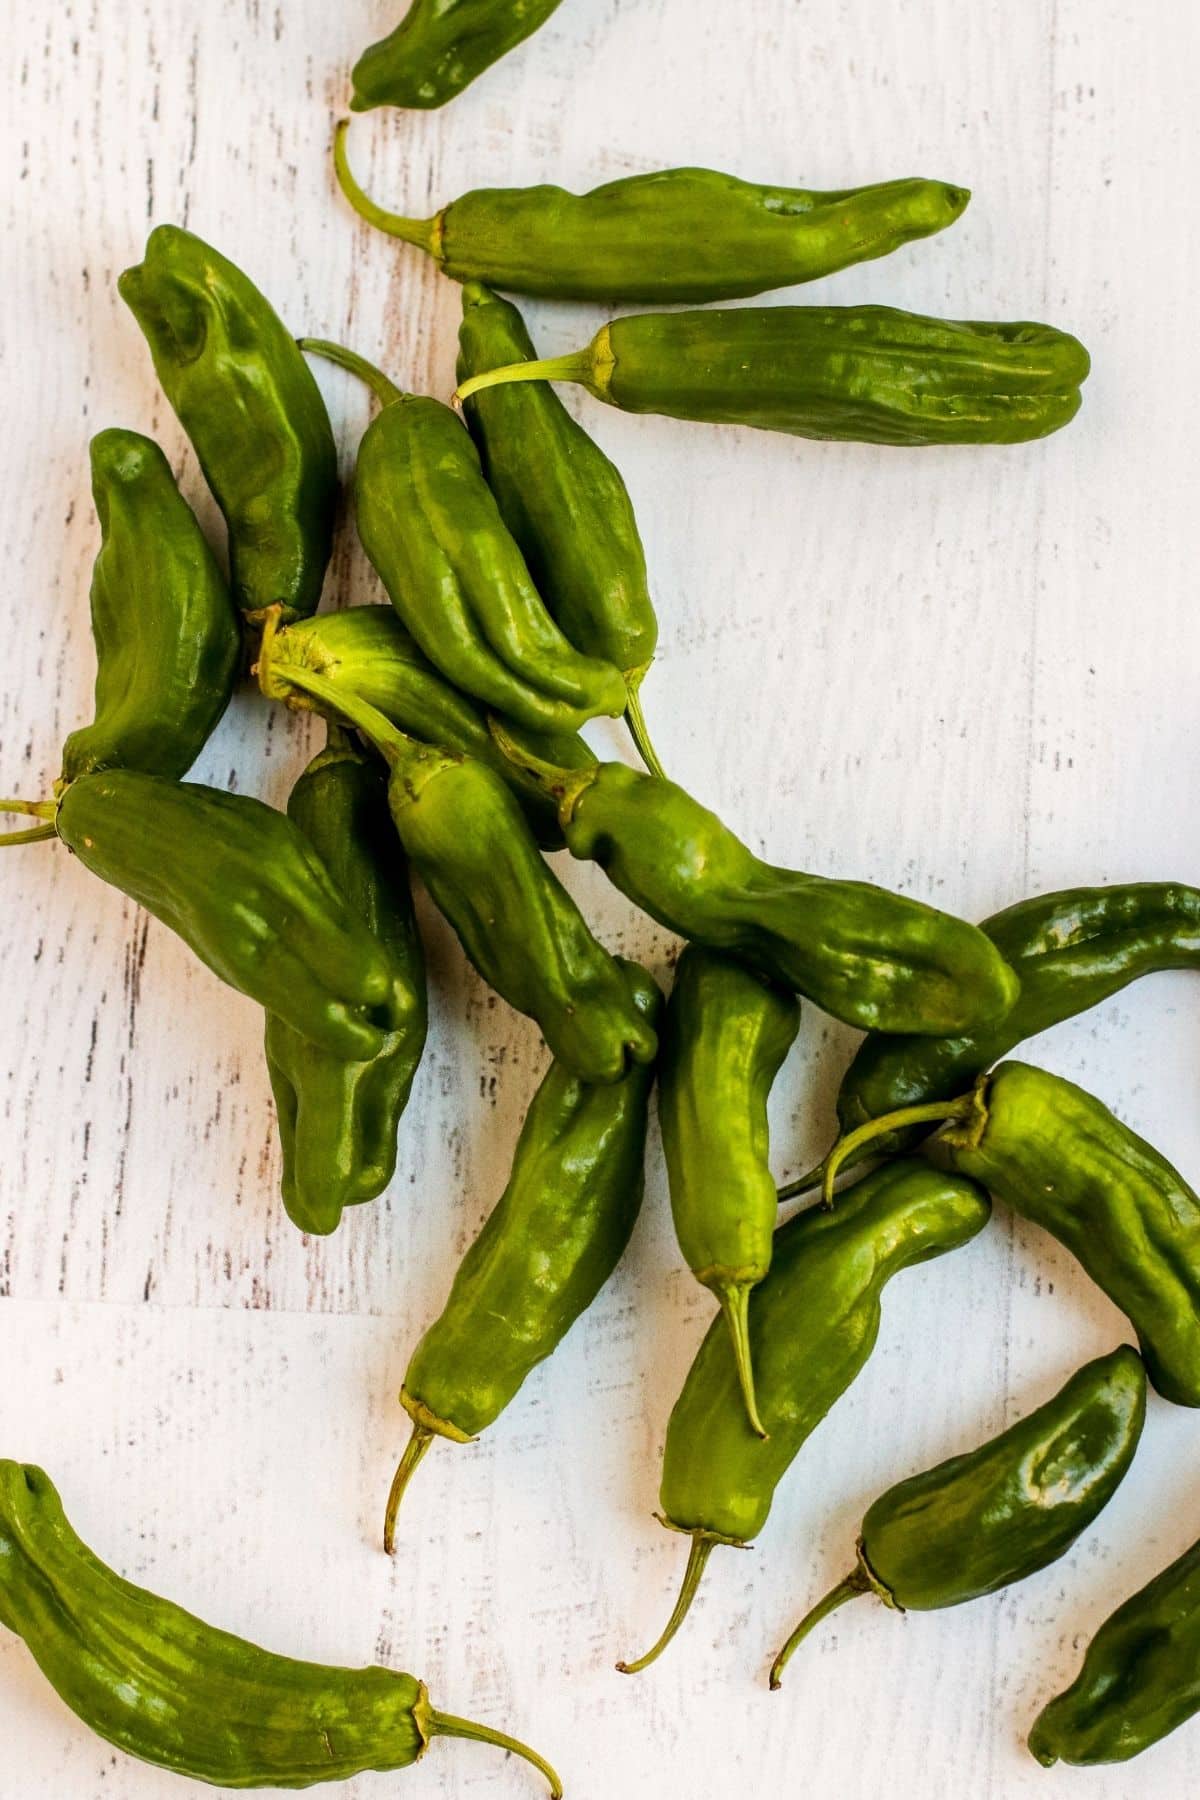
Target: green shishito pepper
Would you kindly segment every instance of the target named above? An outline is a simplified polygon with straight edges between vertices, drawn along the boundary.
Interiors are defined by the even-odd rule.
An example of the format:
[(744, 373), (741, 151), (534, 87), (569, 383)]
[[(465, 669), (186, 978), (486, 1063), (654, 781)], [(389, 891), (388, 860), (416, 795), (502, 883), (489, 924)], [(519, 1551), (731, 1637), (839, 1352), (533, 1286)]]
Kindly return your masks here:
[(377, 761), (363, 752), (336, 726), (330, 726), (328, 745), (307, 767), (289, 796), (287, 811), (321, 859), (333, 883), (388, 953), (394, 972), (390, 1011), (395, 1022), (374, 1058), (352, 1062), (330, 1055), (272, 1012), (267, 1014), (265, 1049), (282, 1144), (282, 1195), (288, 1215), (306, 1233), (327, 1234), (338, 1227), (344, 1207), (372, 1200), (386, 1188), (395, 1170), (397, 1130), (425, 1044), (427, 1017), (424, 959), (410, 896), (406, 863), (388, 812), (385, 781)]
[[(980, 926), (1020, 977), (1020, 994), (1008, 1015), (985, 1031), (940, 1039), (872, 1034), (861, 1044), (842, 1081), (836, 1106), (841, 1136), (900, 1108), (952, 1098), (1022, 1042), (1095, 1006), (1151, 972), (1200, 968), (1200, 890), (1178, 883), (1145, 883), (1064, 890), (1024, 900), (985, 920)], [(911, 1149), (931, 1127), (917, 1125), (881, 1136), (841, 1163), (843, 1171), (868, 1155), (892, 1155)], [(780, 1200), (788, 1200), (822, 1182), (825, 1163), (780, 1189)]]
[(768, 1099), (772, 1085), (800, 1027), (800, 1007), (795, 999), (739, 963), (691, 945), (681, 955), (661, 1037), (659, 1112), (675, 1230), (682, 1252), (695, 1277), (716, 1295), (727, 1323), (751, 1429), (764, 1436), (756, 1405), (748, 1324), (750, 1292), (769, 1273), (778, 1203), (769, 1167)]
[(416, 1763), (436, 1735), (478, 1740), (524, 1758), (545, 1777), (556, 1800), (561, 1800), (562, 1786), (550, 1766), (524, 1744), (491, 1728), (434, 1710), (423, 1681), (379, 1666), (352, 1669), (319, 1665), (268, 1652), (119, 1577), (80, 1540), (67, 1520), (56, 1488), (40, 1468), (0, 1460), (0, 1623), (23, 1639), (40, 1670), (63, 1701), (88, 1728), (119, 1750), (156, 1766), (228, 1789), (301, 1788), (370, 1770), (395, 1771)]
[(635, 1003), (616, 960), (597, 942), (570, 896), (542, 858), (518, 802), (505, 782), (484, 764), (463, 754), (424, 744), (393, 727), (383, 715), (360, 698), (310, 670), (279, 663), (277, 677), (325, 702), (367, 739), (390, 766), (389, 805), (402, 845), (433, 899), (453, 927), (471, 963), (504, 1000), (536, 1020), (553, 1055), (586, 1082), (620, 1081), (629, 1063), (651, 1063), (657, 1055), (657, 1035)]
[(937, 1610), (967, 1602), (1027, 1578), (1061, 1557), (1107, 1505), (1130, 1467), (1143, 1429), (1146, 1403), (1146, 1372), (1136, 1352), (1126, 1345), (1080, 1369), (1050, 1401), (986, 1444), (895, 1485), (871, 1504), (862, 1520), (855, 1569), (806, 1615), (776, 1657), (770, 1673), (770, 1687), (778, 1689), (785, 1664), (813, 1628), (838, 1607), (857, 1596), (872, 1592), (892, 1610)]
[(425, 220), (387, 211), (369, 198), (348, 168), (344, 120), (335, 132), (335, 168), (341, 189), (359, 215), (382, 231), (429, 254), (443, 272), (459, 282), (481, 281), (515, 293), (557, 299), (621, 302), (697, 303), (737, 298), (816, 279), (885, 255), (954, 224), (967, 205), (970, 191), (935, 180), (909, 178), (829, 192), (758, 185), (709, 169), (685, 167), (623, 177), (579, 196), (557, 186), (473, 189)]
[(150, 234), (143, 262), (120, 275), (118, 289), (147, 339), (157, 375), (193, 446), (228, 527), (232, 586), (237, 604), (253, 622), (272, 604), (282, 605), (288, 617), (306, 616), (316, 610), (331, 549), (337, 486), (336, 446), (321, 393), (295, 342), (266, 299), (243, 272), (199, 238), (176, 226), (160, 226)]
[(456, 398), (461, 402), (497, 384), (535, 380), (579, 382), (598, 399), (628, 412), (662, 414), (681, 419), (752, 426), (807, 437), (906, 446), (1021, 442), (1046, 436), (1066, 425), (1075, 415), (1091, 362), (1076, 338), (1043, 324), (944, 321), (873, 305), (850, 308), (770, 307), (625, 316), (606, 324), (588, 347), (576, 353), (482, 373), (460, 384)]
[(90, 446), (92, 492), (103, 535), (91, 582), (91, 621), (97, 656), (94, 722), (72, 733), (64, 743), (61, 785), (94, 770), (125, 766), (176, 779), (187, 773), (223, 714), (237, 678), (241, 648), (239, 622), (219, 566), (158, 445), (129, 429), (108, 429), (94, 436)]
[(808, 997), (835, 1017), (860, 1028), (945, 1035), (986, 1024), (1008, 1012), (1017, 994), (1017, 980), (994, 945), (976, 928), (915, 900), (863, 883), (827, 879), (764, 864), (717, 817), (675, 784), (614, 762), (571, 772), (530, 757), (493, 718), (491, 728), (501, 748), (558, 800), (561, 826), (573, 857), (597, 862), (617, 888), (664, 927), (700, 945), (736, 956), (784, 988)]
[(428, 109), (443, 106), (493, 64), (535, 32), (555, 11), (561, 0), (414, 0), (393, 33), (364, 51), (352, 71), (352, 109), (360, 113), (383, 105)]
[[(645, 555), (628, 491), (618, 469), (568, 412), (548, 383), (506, 385), (484, 394), (465, 408), (465, 417), (498, 508), (549, 611), (575, 648), (618, 667), (627, 683), (627, 719), (640, 755), (654, 774), (662, 772), (647, 734), (638, 693), (655, 655), (659, 628), (649, 592)], [(488, 369), (535, 358), (536, 352), (518, 309), (476, 281), (464, 287), (458, 363), (459, 380)]]
[(374, 366), (338, 345), (303, 338), (302, 348), (349, 370), (365, 382), (382, 405), (361, 439), (354, 482), (358, 534), (399, 616), (433, 666), (462, 691), (537, 731), (572, 731), (597, 714), (621, 715), (626, 703), (625, 681), (616, 666), (575, 650), (548, 612), (488, 487), (469, 433), (450, 409), (432, 398), (401, 392)]
[(1200, 1712), (1200, 1541), (1127, 1600), (1100, 1627), (1089, 1646), (1076, 1681), (1044, 1707), (1029, 1732), (1028, 1747), (1034, 1758), (1046, 1768), (1059, 1761), (1083, 1766), (1126, 1761), (1142, 1753)]
[[(394, 1551), (396, 1519), (408, 1482), (436, 1436), (457, 1443), (470, 1442), (497, 1420), (533, 1369), (550, 1355), (607, 1282), (624, 1253), (640, 1210), (649, 1094), (655, 1074), (652, 1065), (634, 1065), (619, 1083), (592, 1087), (555, 1062), (540, 1085), (522, 1127), (505, 1191), (458, 1268), (445, 1307), (420, 1340), (409, 1361), (400, 1397), (414, 1428), (388, 1497), (384, 1542), (389, 1555)], [(619, 963), (633, 1002), (652, 1028), (657, 1024), (662, 999), (655, 983), (636, 963)]]
[(882, 1289), (897, 1272), (964, 1245), (985, 1226), (990, 1210), (987, 1195), (974, 1181), (931, 1169), (920, 1161), (904, 1161), (873, 1172), (852, 1188), (835, 1214), (816, 1209), (799, 1214), (777, 1232), (771, 1272), (750, 1296), (749, 1319), (759, 1409), (769, 1436), (759, 1439), (747, 1421), (734, 1354), (723, 1320), (714, 1320), (693, 1363), (668, 1424), (662, 1483), (660, 1522), (691, 1537), (690, 1559), (678, 1603), (657, 1645), (635, 1663), (616, 1665), (624, 1673), (636, 1673), (654, 1661), (672, 1640), (690, 1609), (710, 1555), (717, 1544), (743, 1548), (766, 1523), (776, 1486), (816, 1427), (865, 1366), (879, 1334)]
[(943, 1127), (920, 1147), (938, 1167), (974, 1177), (1020, 1215), (1043, 1227), (1073, 1254), (1090, 1277), (1126, 1315), (1133, 1326), (1153, 1384), (1164, 1397), (1181, 1405), (1200, 1406), (1200, 1198), (1160, 1153), (1116, 1118), (1103, 1103), (1070, 1081), (1021, 1062), (1009, 1060), (978, 1080), (973, 1090), (952, 1100), (902, 1109), (871, 1122), (842, 1141), (826, 1163), (824, 1196), (832, 1204), (834, 1183), (842, 1163), (876, 1136), (925, 1122)]

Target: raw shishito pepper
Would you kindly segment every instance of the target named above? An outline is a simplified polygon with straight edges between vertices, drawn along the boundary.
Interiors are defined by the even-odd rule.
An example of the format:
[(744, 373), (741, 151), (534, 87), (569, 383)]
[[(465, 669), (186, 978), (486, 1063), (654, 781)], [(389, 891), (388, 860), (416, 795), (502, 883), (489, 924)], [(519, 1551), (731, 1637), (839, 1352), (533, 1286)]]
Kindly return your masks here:
[(862, 1521), (855, 1569), (807, 1614), (777, 1656), (770, 1674), (770, 1687), (778, 1689), (785, 1665), (810, 1631), (836, 1608), (859, 1595), (873, 1593), (892, 1610), (938, 1610), (984, 1596), (1030, 1576), (1062, 1556), (1107, 1505), (1131, 1465), (1142, 1432), (1146, 1402), (1145, 1370), (1135, 1350), (1125, 1346), (1082, 1367), (1050, 1401), (989, 1442), (894, 1486), (872, 1503)]
[(547, 298), (607, 302), (702, 302), (743, 297), (822, 277), (861, 262), (888, 255), (910, 241), (941, 231), (959, 219), (969, 199), (969, 190), (934, 180), (911, 178), (828, 192), (760, 185), (709, 169), (685, 167), (623, 177), (581, 195), (553, 186), (478, 189), (461, 196), (429, 219), (412, 218), (383, 209), (364, 192), (348, 166), (344, 120), (335, 133), (335, 167), (341, 189), (360, 216), (384, 232), (429, 254), (443, 272), (459, 282), (481, 281), (509, 291)]
[(1078, 410), (1091, 361), (1077, 338), (1043, 324), (944, 321), (873, 305), (850, 308), (770, 307), (629, 315), (605, 325), (590, 345), (579, 352), (480, 374), (460, 384), (460, 402), (505, 381), (549, 380), (581, 383), (597, 398), (622, 410), (716, 423), (748, 425), (806, 437), (904, 446), (1013, 443), (1044, 437), (1068, 424)]
[(242, 271), (201, 239), (178, 227), (164, 224), (150, 234), (142, 263), (123, 272), (117, 286), (147, 340), (159, 380), (197, 453), (203, 472), (228, 525), (231, 578), (236, 603), (253, 623), (277, 603), (289, 618), (311, 614), (317, 606), (330, 553), (337, 491), (336, 446), (321, 393), (294, 340), (264, 296)]
[(0, 1460), (0, 1623), (23, 1639), (40, 1670), (63, 1701), (88, 1728), (121, 1751), (156, 1766), (228, 1789), (274, 1788), (297, 1789), (371, 1770), (400, 1770), (418, 1761), (436, 1735), (478, 1740), (525, 1759), (545, 1777), (556, 1800), (561, 1800), (562, 1786), (548, 1763), (507, 1734), (433, 1709), (424, 1682), (380, 1666), (353, 1669), (326, 1666), (268, 1652), (125, 1580), (99, 1560), (68, 1524), (57, 1490), (41, 1468)]
[(436, 109), (455, 97), (484, 71), (535, 32), (550, 17), (562, 0), (414, 0), (393, 33), (364, 51), (352, 71), (352, 110), (362, 112), (384, 105), (411, 108)]

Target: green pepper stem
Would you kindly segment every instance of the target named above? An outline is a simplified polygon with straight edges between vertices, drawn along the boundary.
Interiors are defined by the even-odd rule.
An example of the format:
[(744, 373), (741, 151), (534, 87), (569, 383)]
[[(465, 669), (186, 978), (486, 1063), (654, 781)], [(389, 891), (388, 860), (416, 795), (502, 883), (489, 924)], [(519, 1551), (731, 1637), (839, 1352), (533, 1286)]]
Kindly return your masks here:
[[(830, 1151), (820, 1163), (778, 1190), (777, 1198), (781, 1205), (811, 1190), (822, 1186), (829, 1157), (837, 1149), (840, 1139), (836, 1139)], [(869, 1157), (871, 1153), (870, 1146), (863, 1146), (840, 1162), (839, 1174)]]
[(400, 1507), (410, 1481), (436, 1435), (433, 1430), (415, 1422), (410, 1439), (393, 1477), (386, 1506), (383, 1538), (385, 1552), (390, 1556), (395, 1554), (396, 1540), (396, 1525)]
[(58, 835), (53, 821), (57, 813), (57, 802), (53, 800), (33, 802), (16, 798), (0, 799), (0, 813), (10, 813), (32, 817), (49, 822), (31, 828), (0, 834), (0, 848), (50, 840)]
[(644, 667), (636, 671), (631, 671), (626, 678), (627, 690), (626, 721), (636, 749), (647, 769), (651, 774), (661, 779), (667, 778), (649, 735), (640, 699), (640, 687), (647, 671)]
[(274, 647), (277, 639), (279, 612), (278, 607), (268, 609), (258, 659), (254, 667), (262, 691), (270, 698), (281, 698), (279, 689), (288, 685), (296, 687), (318, 699), (365, 736), (391, 767), (396, 767), (409, 751), (423, 748), (416, 739), (401, 731), (364, 698), (313, 671), (288, 662), (276, 662)]
[(48, 824), (36, 827), (0, 834), (0, 847), (5, 847), (44, 841), (57, 837), (57, 831), (54, 825)]
[(973, 1088), (970, 1092), (949, 1101), (905, 1107), (871, 1120), (838, 1140), (826, 1159), (822, 1184), (822, 1201), (827, 1206), (832, 1206), (834, 1184), (840, 1170), (847, 1161), (876, 1139), (895, 1130), (922, 1123), (939, 1123), (968, 1117), (977, 1104), (977, 1090)]
[(304, 352), (331, 362), (361, 379), (368, 387), (383, 407), (405, 398), (403, 391), (377, 367), (357, 353), (332, 341), (308, 337), (297, 338), (298, 347)]
[(563, 1790), (561, 1780), (551, 1765), (528, 1746), (516, 1738), (478, 1723), (428, 1708), (423, 1716), (422, 1723), (428, 1736), (442, 1735), (486, 1743), (519, 1757), (538, 1770), (545, 1778), (549, 1786), (552, 1800), (562, 1800)]
[(749, 1306), (751, 1283), (727, 1281), (708, 1284), (719, 1300), (729, 1331), (739, 1384), (751, 1430), (762, 1440), (769, 1435), (762, 1422), (757, 1408), (749, 1330)]
[(594, 391), (594, 360), (591, 346), (581, 351), (554, 358), (533, 360), (499, 367), (470, 377), (455, 389), (453, 401), (459, 407), (475, 394), (495, 386), (516, 382), (544, 380), (580, 383)]
[(488, 714), (488, 728), (494, 740), (506, 759), (529, 776), (539, 788), (557, 801), (560, 824), (565, 828), (570, 822), (579, 798), (597, 779), (598, 767), (573, 770), (552, 764), (516, 742), (494, 714)]
[(774, 1659), (769, 1676), (769, 1687), (774, 1691), (780, 1687), (784, 1668), (800, 1644), (820, 1622), (845, 1603), (870, 1591), (872, 1585), (861, 1565), (840, 1582), (804, 1616)]
[(382, 208), (365, 193), (350, 170), (346, 148), (346, 137), (351, 121), (345, 118), (336, 124), (333, 153), (336, 178), (343, 194), (360, 217), (385, 233), (424, 250), (442, 265), (441, 242), (441, 214), (429, 219), (420, 220), (393, 213)]
[(660, 1637), (650, 1650), (634, 1662), (619, 1661), (616, 1665), (617, 1671), (629, 1675), (638, 1674), (658, 1659), (677, 1633), (684, 1621), (694, 1600), (711, 1554), (718, 1540), (701, 1533), (694, 1533), (683, 1583), (675, 1607)]

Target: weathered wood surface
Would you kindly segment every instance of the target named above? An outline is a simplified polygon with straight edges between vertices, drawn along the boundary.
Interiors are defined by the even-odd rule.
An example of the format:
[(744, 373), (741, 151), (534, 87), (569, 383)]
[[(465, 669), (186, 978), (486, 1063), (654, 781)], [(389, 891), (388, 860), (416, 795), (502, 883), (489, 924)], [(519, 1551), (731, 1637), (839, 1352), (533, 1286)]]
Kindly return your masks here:
[[(374, 1549), (381, 1502), (403, 1423), (393, 1400), (408, 1350), (502, 1183), (516, 1129), (545, 1057), (533, 1030), (480, 987), (427, 907), (435, 1018), (391, 1193), (324, 1243), (302, 1241), (283, 1217), (258, 1015), (56, 847), (2, 859), (3, 1157), (0, 1161), (0, 1453), (45, 1462), (81, 1530), (123, 1571), (283, 1650), (350, 1661), (380, 1656), (427, 1675), (442, 1704), (521, 1730), (561, 1764), (572, 1796), (957, 1796), (1194, 1794), (1200, 1784), (1200, 1725), (1128, 1770), (1041, 1773), (1022, 1749), (1023, 1730), (1107, 1610), (1200, 1531), (1200, 1421), (1155, 1401), (1135, 1472), (1099, 1524), (1063, 1563), (1009, 1594), (948, 1615), (897, 1620), (863, 1604), (827, 1629), (772, 1700), (765, 1660), (798, 1608), (843, 1570), (863, 1504), (883, 1483), (1002, 1426), (1122, 1334), (1122, 1322), (1051, 1243), (1002, 1219), (968, 1251), (896, 1283), (874, 1362), (808, 1448), (754, 1551), (717, 1558), (690, 1629), (656, 1672), (623, 1682), (611, 1665), (657, 1632), (681, 1569), (681, 1544), (651, 1523), (665, 1415), (711, 1306), (677, 1265), (655, 1143), (643, 1226), (603, 1301), (482, 1446), (432, 1456), (413, 1490), (395, 1565)], [(919, 171), (970, 184), (976, 198), (955, 231), (812, 290), (962, 316), (1045, 317), (1080, 331), (1097, 362), (1079, 424), (1041, 447), (907, 454), (632, 419), (575, 400), (626, 473), (641, 513), (663, 619), (663, 655), (645, 695), (668, 764), (776, 860), (883, 881), (971, 915), (1065, 882), (1196, 876), (1195, 405), (1198, 386), (1195, 83), (1200, 14), (1176, 0), (1150, 19), (1121, 0), (1032, 0), (1020, 7), (935, 0), (760, 0), (748, 9), (663, 0), (567, 0), (542, 33), (444, 112), (356, 122), (353, 157), (378, 193), (427, 211), (470, 185), (554, 179), (577, 185), (685, 160), (820, 187)], [(0, 788), (41, 793), (90, 697), (87, 580), (97, 536), (86, 487), (86, 437), (113, 422), (157, 432), (210, 525), (214, 512), (113, 283), (156, 221), (188, 223), (253, 272), (295, 327), (349, 340), (416, 387), (449, 391), (457, 294), (416, 256), (362, 230), (333, 191), (327, 150), (353, 54), (395, 16), (386, 4), (65, 3), (7, 9), (0, 345), (5, 415), (0, 533), (5, 550)], [(1200, 1169), (1200, 1017), (1193, 980), (1160, 976), (1036, 1045), (1035, 1057), (1091, 1086), (1187, 1169)], [(146, 1800), (192, 1790), (98, 1746), (55, 1702), (16, 1639), (0, 1640), (0, 1795), (5, 1800)], [(852, 1034), (810, 1010), (773, 1107), (781, 1175), (820, 1149)], [(204, 755), (198, 775), (281, 803), (310, 746), (307, 730), (246, 694)], [(526, 1773), (479, 1748), (439, 1745), (419, 1775), (350, 1783), (353, 1800), (399, 1785), (450, 1798), (534, 1792)], [(589, 870), (564, 873), (608, 942), (665, 972), (672, 945)], [(585, 309), (530, 309), (547, 350), (581, 343), (599, 320)], [(367, 408), (348, 379), (321, 372), (347, 459)], [(328, 591), (341, 604), (376, 595), (347, 529)]]

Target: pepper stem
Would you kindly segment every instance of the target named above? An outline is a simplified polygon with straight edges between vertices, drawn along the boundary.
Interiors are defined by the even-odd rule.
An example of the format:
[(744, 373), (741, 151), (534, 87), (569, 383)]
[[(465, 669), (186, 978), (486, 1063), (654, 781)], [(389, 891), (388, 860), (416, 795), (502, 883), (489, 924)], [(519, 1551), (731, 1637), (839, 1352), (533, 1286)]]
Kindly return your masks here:
[(424, 220), (409, 218), (383, 209), (365, 193), (350, 170), (346, 149), (346, 137), (351, 121), (345, 118), (336, 124), (333, 153), (336, 178), (343, 194), (360, 217), (385, 233), (422, 249), (442, 264), (440, 215)]
[(0, 813), (10, 813), (32, 817), (49, 822), (31, 828), (0, 834), (0, 848), (48, 840), (58, 835), (53, 822), (57, 813), (57, 802), (53, 800), (33, 802), (16, 798), (0, 799)]
[(268, 618), (259, 659), (256, 667), (260, 688), (271, 697), (278, 698), (280, 686), (287, 685), (297, 687), (321, 701), (363, 734), (391, 767), (396, 767), (410, 750), (424, 748), (419, 742), (397, 728), (377, 709), (359, 695), (313, 671), (288, 662), (276, 663), (272, 655), (274, 637), (273, 621)]
[(700, 1533), (694, 1533), (683, 1583), (675, 1607), (660, 1637), (650, 1650), (634, 1662), (619, 1661), (616, 1665), (617, 1671), (629, 1675), (639, 1673), (658, 1659), (677, 1633), (684, 1621), (694, 1600), (711, 1554), (718, 1540)]
[(667, 778), (649, 735), (641, 703), (640, 688), (647, 671), (647, 666), (626, 675), (627, 695), (625, 718), (636, 749), (647, 769), (651, 774), (661, 779)]
[(422, 1724), (425, 1732), (429, 1737), (441, 1735), (486, 1743), (519, 1757), (538, 1770), (548, 1783), (552, 1800), (562, 1800), (563, 1790), (561, 1780), (551, 1765), (531, 1748), (516, 1738), (475, 1722), (429, 1708), (423, 1715)]
[(727, 1281), (720, 1283), (709, 1283), (720, 1303), (729, 1331), (739, 1383), (751, 1429), (761, 1440), (770, 1436), (762, 1423), (757, 1407), (749, 1331), (749, 1306), (751, 1283)]
[(332, 341), (308, 337), (296, 339), (299, 348), (304, 352), (331, 362), (356, 376), (365, 383), (382, 406), (401, 400), (404, 392), (377, 367), (359, 354)]
[(845, 1603), (870, 1591), (872, 1583), (860, 1565), (840, 1582), (804, 1616), (774, 1659), (769, 1676), (769, 1687), (774, 1691), (780, 1687), (784, 1668), (800, 1644), (820, 1622)]
[(513, 382), (545, 380), (581, 383), (594, 392), (594, 360), (591, 346), (581, 351), (554, 358), (534, 360), (503, 366), (476, 374), (460, 384), (454, 393), (453, 402), (459, 407), (475, 394), (492, 387)]
[(570, 823), (578, 800), (596, 780), (598, 771), (596, 767), (572, 770), (548, 762), (515, 741), (494, 714), (488, 714), (488, 728), (494, 740), (506, 759), (529, 776), (539, 788), (557, 801), (560, 824), (565, 828)]
[(832, 1205), (834, 1184), (840, 1169), (853, 1156), (879, 1137), (914, 1124), (944, 1122), (968, 1117), (977, 1104), (977, 1089), (973, 1088), (969, 1093), (950, 1101), (905, 1107), (878, 1117), (840, 1138), (826, 1158), (822, 1186), (822, 1200), (827, 1207)]
[(44, 841), (54, 838), (59, 834), (53, 825), (47, 824), (36, 827), (0, 834), (0, 847), (5, 847)]
[(433, 1430), (415, 1422), (410, 1439), (393, 1477), (386, 1506), (383, 1539), (385, 1552), (390, 1556), (395, 1554), (396, 1538), (396, 1525), (400, 1507), (411, 1478), (422, 1461), (436, 1434)]

